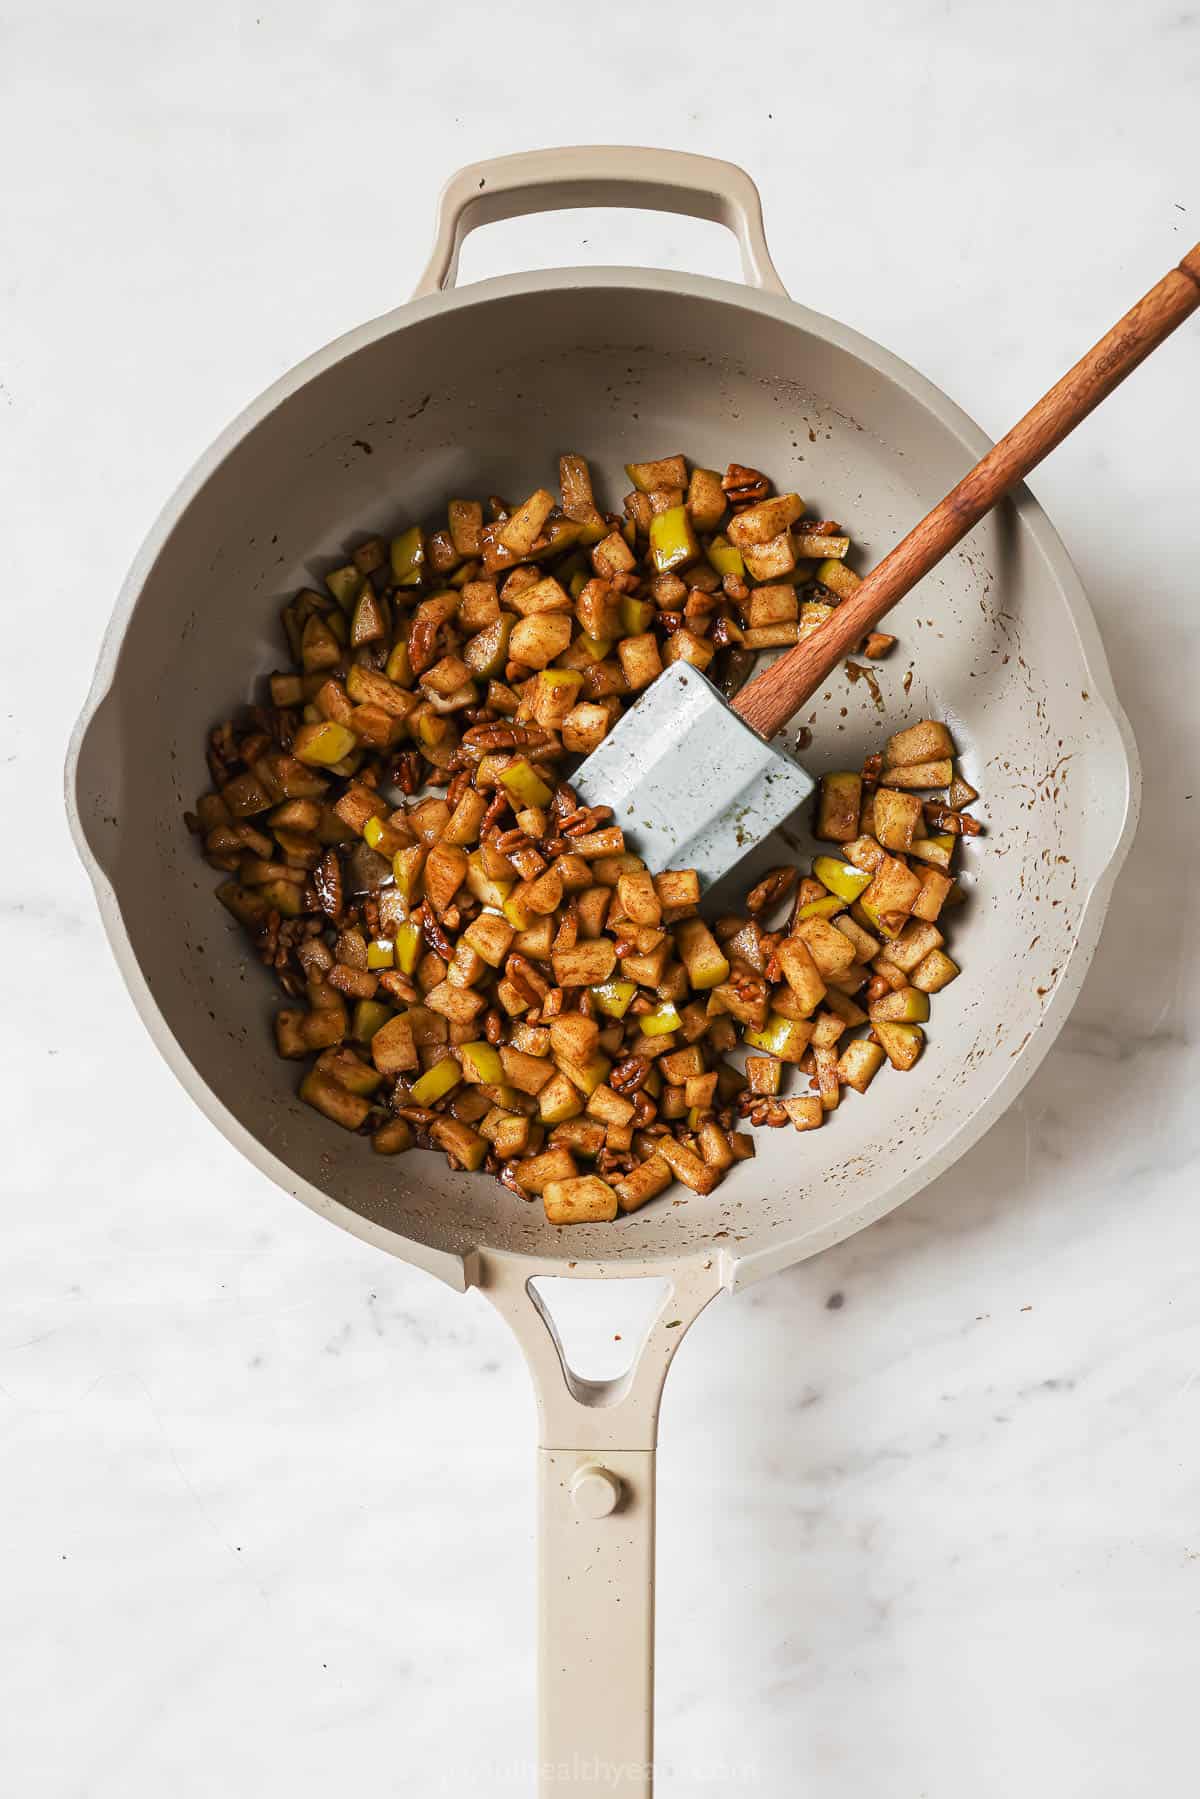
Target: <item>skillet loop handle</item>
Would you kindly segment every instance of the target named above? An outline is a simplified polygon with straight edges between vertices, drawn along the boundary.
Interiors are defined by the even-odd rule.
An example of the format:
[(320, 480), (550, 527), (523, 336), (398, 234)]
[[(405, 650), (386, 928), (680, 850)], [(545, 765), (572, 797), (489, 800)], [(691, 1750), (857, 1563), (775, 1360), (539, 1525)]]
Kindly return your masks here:
[(651, 1799), (653, 1780), (655, 1462), (659, 1403), (667, 1371), (682, 1336), (723, 1284), (717, 1260), (669, 1269), (671, 1286), (627, 1375), (613, 1382), (589, 1382), (571, 1372), (546, 1306), (530, 1283), (527, 1263), (481, 1255), (475, 1282), (510, 1325), (523, 1350), (533, 1379), (539, 1409), (539, 1796), (554, 1799), (568, 1790), (582, 1799)]
[(759, 191), (747, 173), (735, 164), (694, 154), (628, 146), (590, 146), (532, 151), (469, 165), (452, 176), (441, 194), (432, 257), (413, 294), (415, 299), (455, 286), (460, 250), (467, 235), (480, 225), (535, 213), (586, 207), (640, 208), (702, 218), (725, 225), (738, 239), (746, 284), (788, 297), (767, 247)]

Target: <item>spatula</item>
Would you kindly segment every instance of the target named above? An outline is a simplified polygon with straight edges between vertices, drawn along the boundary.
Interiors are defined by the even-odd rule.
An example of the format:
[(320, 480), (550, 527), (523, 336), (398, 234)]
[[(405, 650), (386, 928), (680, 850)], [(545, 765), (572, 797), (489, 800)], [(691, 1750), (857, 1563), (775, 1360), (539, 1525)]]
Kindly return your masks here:
[(695, 867), (709, 886), (798, 808), (813, 790), (814, 782), (791, 753), (769, 741), (879, 622), (974, 526), (1200, 305), (1200, 248), (1198, 244), (1097, 343), (873, 570), (815, 633), (789, 649), (729, 703), (699, 669), (678, 661), (657, 677), (572, 778), (583, 803), (610, 805), (630, 844), (655, 873), (669, 867)]

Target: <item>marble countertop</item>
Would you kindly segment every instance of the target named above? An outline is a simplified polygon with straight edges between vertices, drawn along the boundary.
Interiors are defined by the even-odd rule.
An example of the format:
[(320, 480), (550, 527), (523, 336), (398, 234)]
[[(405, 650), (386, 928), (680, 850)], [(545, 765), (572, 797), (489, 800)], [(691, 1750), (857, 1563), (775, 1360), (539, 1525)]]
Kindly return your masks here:
[[(1170, 5), (1127, 8), (1013, 0), (1003, 22), (971, 4), (845, 5), (827, 19), (775, 5), (740, 24), (708, 0), (673, 20), (528, 4), (518, 25), (485, 34), (468, 8), (233, 4), (175, 10), (124, 0), (103, 9), (19, 3), (6, 15), (3, 156), (8, 253), (0, 290), (0, 437), (8, 527), (0, 789), (10, 848), (0, 871), (6, 998), (0, 1077), (7, 1127), (0, 1296), (0, 1566), (6, 1650), (0, 1764), (21, 1799), (120, 1799), (529, 1792), (533, 1686), (533, 1404), (518, 1353), (488, 1309), (334, 1231), (263, 1181), (201, 1117), (153, 1052), (113, 967), (61, 814), (61, 757), (123, 569), (177, 477), (242, 403), (311, 349), (407, 293), (426, 257), (436, 188), (463, 161), (536, 144), (650, 141), (737, 159), (760, 181), (775, 260), (793, 293), (898, 350), (997, 433), (1200, 233), (1194, 123), (1200, 80), (1200, 14)], [(1189, 1791), (1200, 1600), (1197, 1011), (1196, 396), (1200, 329), (1193, 325), (1140, 372), (1032, 481), (1081, 568), (1146, 765), (1145, 818), (1074, 1018), (1018, 1104), (957, 1167), (884, 1223), (703, 1317), (671, 1374), (660, 1449), (659, 1730), (663, 1793), (909, 1799), (1100, 1799)], [(590, 213), (496, 227), (470, 240), (463, 277), (553, 262), (657, 262), (734, 274), (733, 243), (714, 227)]]

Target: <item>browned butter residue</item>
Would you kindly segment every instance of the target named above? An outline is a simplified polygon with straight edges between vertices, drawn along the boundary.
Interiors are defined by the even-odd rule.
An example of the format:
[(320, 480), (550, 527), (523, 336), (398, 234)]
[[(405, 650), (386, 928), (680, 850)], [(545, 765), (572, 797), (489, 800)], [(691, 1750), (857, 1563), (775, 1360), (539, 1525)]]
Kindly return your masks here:
[(847, 659), (844, 666), (848, 680), (853, 684), (861, 680), (867, 684), (876, 708), (882, 713), (886, 709), (877, 678), (873, 670), (866, 666)]

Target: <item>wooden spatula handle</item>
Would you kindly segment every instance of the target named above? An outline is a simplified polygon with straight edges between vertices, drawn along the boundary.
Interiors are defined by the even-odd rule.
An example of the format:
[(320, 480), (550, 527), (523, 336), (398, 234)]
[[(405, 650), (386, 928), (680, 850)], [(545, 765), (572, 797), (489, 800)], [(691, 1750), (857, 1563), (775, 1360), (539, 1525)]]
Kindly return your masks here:
[(769, 738), (811, 697), (830, 672), (1011, 488), (1021, 480), (1132, 371), (1200, 305), (1200, 248), (1199, 244), (1106, 334), (873, 570), (821, 628), (789, 650), (741, 692), (733, 702), (735, 710), (765, 738)]

